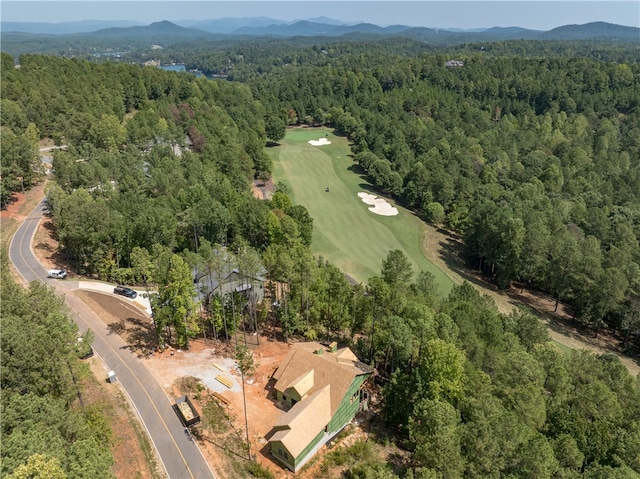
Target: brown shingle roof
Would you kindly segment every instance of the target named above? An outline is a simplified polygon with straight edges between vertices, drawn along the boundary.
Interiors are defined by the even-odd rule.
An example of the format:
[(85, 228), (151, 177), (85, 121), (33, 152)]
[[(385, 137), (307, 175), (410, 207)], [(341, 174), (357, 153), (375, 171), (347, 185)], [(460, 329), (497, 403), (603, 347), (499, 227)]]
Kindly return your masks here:
[[(372, 371), (368, 366), (358, 361), (349, 348), (344, 348), (333, 354), (317, 342), (295, 343), (273, 377), (276, 381), (274, 388), (283, 393), (298, 380), (313, 369), (314, 384), (307, 393), (311, 395), (330, 384), (330, 396), (331, 416), (334, 415), (353, 380), (358, 375), (371, 373)], [(320, 349), (324, 350), (322, 354), (314, 353)]]
[(270, 439), (270, 441), (280, 441), (294, 458), (298, 456), (304, 449), (320, 432), (329, 422), (331, 418), (330, 405), (330, 386), (327, 385), (310, 396), (303, 401), (297, 403), (286, 413), (281, 418), (274, 426), (275, 429), (284, 428), (280, 430), (276, 431)]
[(286, 389), (293, 388), (301, 398), (304, 398), (314, 385), (314, 370), (312, 369), (307, 372), (293, 381)]

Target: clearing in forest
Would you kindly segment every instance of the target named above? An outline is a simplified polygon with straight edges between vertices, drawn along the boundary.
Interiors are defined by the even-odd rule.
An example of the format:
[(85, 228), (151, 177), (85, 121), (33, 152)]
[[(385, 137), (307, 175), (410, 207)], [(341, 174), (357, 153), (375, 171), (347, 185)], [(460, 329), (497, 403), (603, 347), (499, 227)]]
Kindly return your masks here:
[[(312, 251), (316, 256), (322, 256), (358, 282), (366, 282), (371, 276), (380, 274), (382, 262), (390, 250), (399, 249), (409, 258), (415, 275), (418, 271), (430, 271), (435, 277), (443, 294), (448, 293), (454, 282), (424, 256), (422, 249), (424, 226), (421, 221), (409, 211), (386, 199), (397, 208), (399, 214), (392, 216), (380, 215), (371, 210), (371, 204), (364, 203), (358, 193), (367, 193), (381, 197), (362, 175), (358, 174), (346, 138), (335, 136), (329, 128), (294, 128), (288, 130), (285, 138), (279, 145), (268, 150), (274, 161), (274, 181), (286, 184), (295, 203), (305, 206), (314, 220)], [(322, 145), (313, 146), (308, 141), (326, 138)]]

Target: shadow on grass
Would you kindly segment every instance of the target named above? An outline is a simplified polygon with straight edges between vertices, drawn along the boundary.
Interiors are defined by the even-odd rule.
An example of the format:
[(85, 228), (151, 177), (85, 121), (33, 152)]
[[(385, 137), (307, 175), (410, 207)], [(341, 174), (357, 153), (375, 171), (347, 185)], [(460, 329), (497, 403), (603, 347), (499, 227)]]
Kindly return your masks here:
[(379, 195), (384, 194), (382, 193), (381, 193), (375, 188), (369, 184), (365, 183), (361, 183), (358, 185), (361, 190), (368, 192), (372, 194)]
[[(544, 321), (549, 329), (558, 334), (589, 346), (595, 348), (627, 358), (640, 367), (640, 358), (637, 351), (623, 348), (623, 340), (608, 330), (602, 328), (597, 336), (589, 325), (573, 320), (573, 310), (562, 303), (558, 304), (560, 309), (564, 314), (555, 312), (551, 310), (555, 302), (554, 298), (539, 292), (533, 293), (514, 288), (509, 293), (509, 297), (519, 304), (523, 305), (533, 314)], [(542, 307), (546, 302), (548, 309)]]
[(108, 323), (107, 328), (110, 334), (122, 335), (126, 330), (126, 326), (124, 318), (114, 322)]
[(127, 331), (128, 343), (135, 352), (138, 357), (150, 355), (149, 354), (154, 350), (156, 342), (156, 334), (152, 324), (145, 320), (138, 318), (125, 318), (128, 324)]
[[(464, 280), (480, 288), (497, 292), (501, 291), (496, 286), (488, 281), (478, 272), (471, 270), (467, 267), (463, 258), (463, 247), (460, 239), (450, 235), (447, 235), (445, 240), (439, 242), (440, 250), (440, 257), (446, 265), (448, 269), (454, 272)], [(438, 231), (443, 233), (443, 229)]]
[(359, 164), (354, 162), (349, 167), (348, 165), (347, 170), (357, 175), (362, 179), (366, 179), (367, 175), (366, 171)]
[(440, 242), (440, 256), (450, 270), (454, 272), (464, 280), (482, 289), (503, 293), (512, 305), (525, 308), (537, 317), (545, 322), (550, 330), (575, 342), (584, 344), (586, 348), (595, 348), (627, 358), (640, 367), (640, 359), (636, 351), (623, 349), (621, 339), (607, 330), (601, 330), (596, 338), (593, 330), (586, 325), (571, 319), (573, 312), (571, 308), (561, 303), (559, 312), (553, 312), (555, 300), (542, 292), (519, 288), (512, 288), (506, 291), (501, 291), (479, 272), (471, 270), (467, 267), (463, 258), (463, 247), (461, 239), (442, 230), (438, 231), (448, 236)]

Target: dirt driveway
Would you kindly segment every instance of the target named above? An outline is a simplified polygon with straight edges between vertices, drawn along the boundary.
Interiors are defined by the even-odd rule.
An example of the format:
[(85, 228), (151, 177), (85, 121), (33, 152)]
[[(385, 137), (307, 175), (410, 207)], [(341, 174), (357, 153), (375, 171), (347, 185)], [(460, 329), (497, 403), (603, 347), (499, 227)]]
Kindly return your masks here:
[[(188, 351), (171, 348), (161, 352), (155, 348), (156, 340), (153, 324), (147, 315), (117, 296), (91, 291), (74, 292), (104, 320), (112, 334), (119, 334), (142, 360), (158, 381), (171, 400), (188, 392), (183, 387), (186, 378), (197, 378), (206, 389), (201, 393), (190, 393), (197, 410), (202, 411), (215, 392), (228, 403), (226, 407), (232, 427), (245, 439), (244, 404), (242, 393), (241, 378), (233, 360), (233, 344), (209, 339), (205, 340), (201, 338), (192, 341)], [(278, 477), (289, 477), (287, 473), (273, 463), (264, 453), (265, 437), (282, 413), (269, 398), (268, 380), (270, 376), (288, 351), (288, 345), (267, 337), (261, 337), (259, 346), (256, 336), (248, 335), (247, 345), (253, 353), (257, 364), (256, 373), (245, 380), (245, 389), (250, 440), (252, 444), (252, 455), (256, 455), (258, 461), (273, 472)], [(243, 477), (234, 462), (245, 460), (241, 450), (225, 450), (222, 441), (202, 441), (198, 444), (219, 479), (227, 479)], [(217, 380), (221, 376), (228, 386)]]
[[(209, 390), (195, 405), (201, 410), (210, 393), (220, 394), (229, 404), (225, 408), (238, 435), (244, 434), (244, 404), (239, 376), (233, 365), (233, 348), (221, 342), (200, 339), (193, 341), (189, 351), (167, 350), (161, 353), (153, 350), (155, 336), (150, 319), (142, 312), (125, 306), (124, 300), (111, 295), (77, 290), (78, 295), (107, 323), (113, 333), (122, 335), (158, 379), (170, 398), (180, 395), (181, 380), (186, 376), (198, 377)], [(585, 336), (571, 324), (567, 314), (552, 315), (553, 303), (549, 298), (540, 297), (527, 292), (507, 295), (491, 289), (480, 279), (464, 268), (459, 259), (452, 253), (451, 238), (431, 227), (427, 227), (424, 249), (428, 257), (457, 281), (469, 280), (483, 293), (493, 297), (501, 311), (508, 313), (517, 304), (526, 304), (539, 314), (540, 319), (548, 325), (552, 339), (571, 348), (582, 348), (600, 352), (618, 352), (616, 343), (602, 334), (598, 339)], [(289, 346), (265, 335), (258, 346), (256, 337), (247, 337), (248, 344), (258, 364), (255, 375), (245, 382), (249, 436), (252, 443), (252, 454), (278, 478), (294, 477), (276, 465), (264, 454), (265, 437), (278, 415), (282, 414), (269, 399), (268, 379), (287, 352)], [(125, 421), (118, 425), (117, 438), (119, 449), (114, 452), (118, 466), (118, 477), (157, 477), (157, 473), (145, 471), (141, 464), (148, 461), (148, 454), (139, 445), (134, 428)], [(247, 476), (235, 467), (239, 459), (222, 444), (203, 441), (200, 447), (219, 479), (243, 478)], [(9, 210), (2, 212), (3, 236), (26, 216), (41, 197), (45, 185), (41, 185), (25, 195), (19, 195), (19, 201), (11, 205)], [(35, 237), (34, 249), (40, 261), (48, 268), (61, 266), (50, 222), (42, 221)], [(640, 370), (638, 362), (620, 355), (622, 361), (635, 376)], [(232, 387), (226, 387), (215, 378), (220, 373), (232, 380)], [(120, 397), (114, 399), (121, 402)]]

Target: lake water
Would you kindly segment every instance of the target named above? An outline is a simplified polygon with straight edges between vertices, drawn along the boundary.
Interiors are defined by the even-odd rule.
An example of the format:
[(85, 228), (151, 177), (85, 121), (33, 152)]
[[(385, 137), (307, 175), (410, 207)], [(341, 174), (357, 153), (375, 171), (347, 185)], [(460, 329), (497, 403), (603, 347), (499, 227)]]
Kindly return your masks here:
[[(179, 72), (187, 72), (187, 70), (184, 64), (173, 64), (171, 65), (167, 65), (158, 67), (164, 70)], [(198, 77), (202, 77), (204, 76), (202, 72), (198, 71), (190, 71), (188, 72)]]
[(186, 68), (184, 64), (171, 64), (173, 65), (168, 65), (160, 66), (161, 69), (171, 71), (186, 71)]
[(164, 70), (179, 72), (187, 72), (192, 74), (198, 77), (205, 77), (209, 79), (226, 79), (228, 75), (217, 75), (205, 76), (202, 72), (198, 71), (187, 71), (185, 64), (172, 64), (170, 65), (165, 65), (158, 67)]

